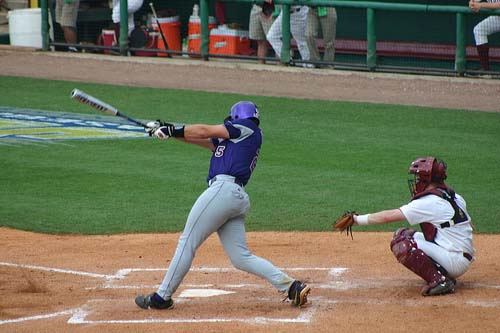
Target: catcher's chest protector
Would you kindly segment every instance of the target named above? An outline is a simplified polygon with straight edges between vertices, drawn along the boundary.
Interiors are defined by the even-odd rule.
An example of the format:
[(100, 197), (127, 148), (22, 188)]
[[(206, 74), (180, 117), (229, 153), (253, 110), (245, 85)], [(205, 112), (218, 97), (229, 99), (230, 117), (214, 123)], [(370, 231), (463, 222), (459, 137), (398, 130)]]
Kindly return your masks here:
[[(454, 191), (447, 187), (441, 188), (430, 189), (422, 192), (414, 196), (411, 201), (421, 198), (427, 195), (435, 195), (448, 201), (451, 205), (454, 211), (454, 215), (452, 219), (454, 225), (456, 224), (468, 221), (468, 217), (466, 213), (456, 204), (455, 199), (455, 195)], [(437, 228), (431, 223), (425, 222), (420, 224), (420, 226), (426, 240), (433, 242), (437, 232)], [(441, 224), (441, 228), (451, 227), (450, 222), (446, 222)]]

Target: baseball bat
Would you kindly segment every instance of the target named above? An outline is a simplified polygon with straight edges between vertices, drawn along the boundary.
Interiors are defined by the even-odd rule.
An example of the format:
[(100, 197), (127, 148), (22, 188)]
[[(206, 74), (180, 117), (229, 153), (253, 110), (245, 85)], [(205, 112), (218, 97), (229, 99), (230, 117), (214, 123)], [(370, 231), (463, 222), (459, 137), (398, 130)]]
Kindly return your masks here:
[(90, 106), (102, 112), (106, 113), (123, 118), (142, 127), (147, 128), (148, 126), (144, 123), (129, 116), (125, 114), (120, 112), (119, 110), (112, 106), (90, 95), (89, 95), (78, 89), (73, 89), (71, 93), (70, 97), (82, 103)]
[[(154, 17), (161, 36), (163, 42), (166, 50), (170, 49), (169, 48), (168, 44), (164, 35), (155, 10), (154, 6), (152, 2), (149, 3), (150, 6)], [(171, 54), (167, 53), (167, 57), (171, 58)]]

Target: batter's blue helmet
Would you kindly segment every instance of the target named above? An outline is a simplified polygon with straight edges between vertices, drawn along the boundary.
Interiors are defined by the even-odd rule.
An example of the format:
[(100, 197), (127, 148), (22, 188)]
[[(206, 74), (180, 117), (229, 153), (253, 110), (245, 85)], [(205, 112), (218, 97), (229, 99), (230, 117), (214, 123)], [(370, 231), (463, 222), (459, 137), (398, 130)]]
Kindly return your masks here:
[(258, 121), (256, 122), (259, 123), (259, 117), (260, 117), (258, 108), (257, 107), (253, 102), (245, 101), (240, 101), (235, 104), (231, 107), (230, 116), (230, 120), (235, 121), (233, 120), (242, 119), (254, 118)]

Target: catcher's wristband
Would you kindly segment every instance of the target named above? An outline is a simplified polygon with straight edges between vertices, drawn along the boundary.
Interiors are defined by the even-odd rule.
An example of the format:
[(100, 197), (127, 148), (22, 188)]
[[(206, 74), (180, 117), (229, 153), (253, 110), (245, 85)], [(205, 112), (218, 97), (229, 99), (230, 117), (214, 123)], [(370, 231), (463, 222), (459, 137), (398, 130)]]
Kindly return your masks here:
[(370, 214), (366, 214), (364, 215), (357, 215), (356, 217), (356, 221), (358, 225), (367, 225), (369, 224), (368, 219)]

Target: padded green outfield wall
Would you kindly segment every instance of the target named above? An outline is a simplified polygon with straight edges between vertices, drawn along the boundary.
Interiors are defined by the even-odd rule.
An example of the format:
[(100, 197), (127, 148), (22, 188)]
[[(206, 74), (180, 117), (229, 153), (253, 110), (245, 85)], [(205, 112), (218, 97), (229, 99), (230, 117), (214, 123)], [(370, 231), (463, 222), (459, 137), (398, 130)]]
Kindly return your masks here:
[[(433, 43), (444, 43), (455, 44), (455, 14), (441, 13), (429, 13), (394, 11), (376, 11), (377, 29), (377, 40), (390, 40)], [(338, 16), (337, 34), (339, 38), (354, 39), (366, 39), (366, 9), (337, 8)], [(185, 37), (187, 33), (187, 24), (194, 4), (199, 2), (180, 0), (155, 0), (155, 6), (162, 9), (172, 8), (180, 17), (182, 24), (181, 34)], [(240, 24), (243, 28), (248, 29), (248, 20), (251, 4), (225, 2), (226, 6), (226, 21)], [(432, 1), (426, 0), (385, 0), (377, 2), (415, 4), (443, 5), (458, 6), (467, 6), (468, 1), (436, 0)], [(481, 14), (466, 15), (466, 28), (468, 32), (466, 41), (467, 45), (474, 45), (472, 30), (475, 25), (486, 16)], [(209, 0), (210, 16), (215, 16), (215, 0)], [(500, 46), (500, 34), (492, 38), (492, 44)], [(147, 12), (149, 6), (143, 6), (143, 11)], [(365, 1), (376, 2), (372, 0)]]

